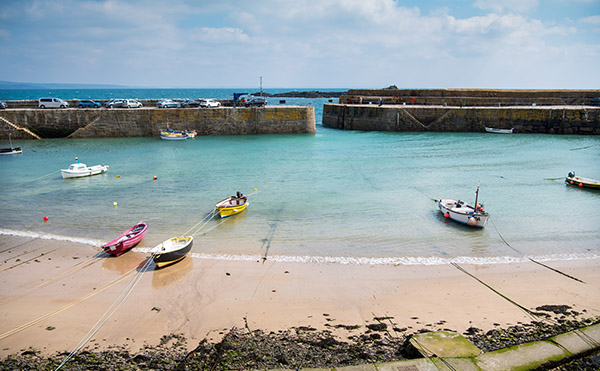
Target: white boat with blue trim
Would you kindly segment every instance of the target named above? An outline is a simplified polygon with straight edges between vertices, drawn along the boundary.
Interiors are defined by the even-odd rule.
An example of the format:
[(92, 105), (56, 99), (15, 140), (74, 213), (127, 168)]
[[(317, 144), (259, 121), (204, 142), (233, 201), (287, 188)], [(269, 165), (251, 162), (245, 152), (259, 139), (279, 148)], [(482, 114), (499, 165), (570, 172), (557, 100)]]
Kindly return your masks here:
[(437, 200), (439, 209), (443, 213), (445, 218), (449, 218), (459, 223), (478, 228), (483, 228), (487, 221), (489, 214), (484, 211), (482, 204), (478, 203), (478, 198), (479, 186), (478, 184), (476, 193), (475, 206), (467, 205), (464, 201), (451, 199), (443, 199)]
[(104, 173), (108, 171), (109, 167), (108, 165), (100, 165), (88, 166), (83, 163), (79, 163), (78, 157), (75, 157), (76, 163), (71, 164), (68, 169), (61, 169), (61, 174), (63, 178), (72, 178), (90, 176)]

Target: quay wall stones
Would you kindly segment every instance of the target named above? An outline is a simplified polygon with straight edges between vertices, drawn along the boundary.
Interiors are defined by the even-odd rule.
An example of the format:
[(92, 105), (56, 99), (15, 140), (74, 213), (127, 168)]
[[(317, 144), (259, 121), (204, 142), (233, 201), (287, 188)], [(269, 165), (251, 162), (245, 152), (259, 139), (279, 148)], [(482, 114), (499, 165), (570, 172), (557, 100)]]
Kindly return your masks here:
[(586, 106), (551, 106), (535, 107), (527, 106), (505, 107), (458, 107), (436, 106), (394, 105), (356, 104), (325, 104), (323, 110), (323, 126), (347, 130), (414, 132), (430, 131), (435, 132), (484, 132), (486, 127), (506, 129), (514, 128), (514, 133), (578, 134), (583, 135), (600, 135), (600, 107)]
[[(284, 106), (270, 107), (235, 108), (227, 107), (204, 109), (184, 108), (159, 109), (155, 108), (109, 109), (7, 109), (0, 111), (0, 139), (7, 139), (10, 132), (13, 139), (32, 139), (32, 136), (22, 129), (27, 129), (43, 138), (65, 138), (151, 137), (159, 135), (160, 130), (168, 126), (175, 130), (196, 130), (199, 135), (240, 135), (263, 134), (299, 134), (316, 132), (314, 107), (296, 106)], [(7, 119), (12, 125), (2, 120)]]

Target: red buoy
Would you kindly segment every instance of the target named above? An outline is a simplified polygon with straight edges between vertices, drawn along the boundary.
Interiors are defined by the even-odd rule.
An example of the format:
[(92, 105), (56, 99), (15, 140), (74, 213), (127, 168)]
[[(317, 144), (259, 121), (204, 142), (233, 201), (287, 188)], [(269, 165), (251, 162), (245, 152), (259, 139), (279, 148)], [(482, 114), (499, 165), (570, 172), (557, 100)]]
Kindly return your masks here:
[(583, 187), (583, 184), (581, 183), (579, 183), (579, 187)]
[(46, 216), (43, 217), (44, 222), (48, 222), (49, 218)]
[(450, 216), (449, 212), (446, 212), (444, 215), (445, 218), (449, 218)]
[(157, 180), (157, 176), (153, 176), (153, 180)]
[(571, 185), (575, 183), (571, 180), (570, 183)]

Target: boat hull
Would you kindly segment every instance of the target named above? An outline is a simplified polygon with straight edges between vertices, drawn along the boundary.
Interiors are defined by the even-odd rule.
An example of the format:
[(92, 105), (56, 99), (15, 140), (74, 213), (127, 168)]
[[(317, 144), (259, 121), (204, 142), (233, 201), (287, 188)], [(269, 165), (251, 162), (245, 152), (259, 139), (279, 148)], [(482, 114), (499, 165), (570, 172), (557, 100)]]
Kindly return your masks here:
[(236, 202), (238, 199), (234, 197), (230, 197), (221, 201), (216, 204), (216, 210), (221, 218), (226, 218), (236, 214), (240, 213), (246, 209), (248, 205), (247, 199), (243, 199), (243, 203), (239, 204)]
[(160, 138), (164, 140), (183, 140), (188, 139), (188, 136), (186, 135), (181, 135), (163, 134), (161, 132)]
[(596, 189), (600, 189), (600, 181), (588, 178), (585, 178), (577, 176), (573, 176), (571, 177), (567, 176), (565, 180), (567, 184), (576, 186)]
[(112, 241), (102, 246), (105, 252), (115, 256), (118, 256), (122, 254), (137, 245), (144, 237), (146, 233), (148, 226), (146, 222), (141, 222), (130, 228), (123, 233), (118, 237)]
[(489, 133), (504, 134), (512, 134), (514, 129), (515, 128), (507, 129), (501, 129), (495, 128), (485, 127), (485, 131)]
[(193, 236), (188, 236), (186, 237), (174, 237), (165, 241), (159, 245), (155, 247), (152, 257), (154, 262), (158, 268), (161, 268), (175, 263), (183, 259), (188, 254), (192, 247), (193, 243)]
[(77, 170), (61, 169), (61, 174), (64, 179), (68, 178), (72, 178), (83, 177), (101, 174), (107, 172), (110, 166), (107, 165), (97, 165), (88, 167), (84, 170)]
[(7, 155), (18, 154), (22, 154), (22, 149), (19, 147), (12, 147), (10, 148), (1, 148), (0, 151), (0, 155)]
[(476, 212), (472, 206), (464, 204), (461, 201), (448, 199), (443, 199), (438, 201), (438, 206), (440, 210), (444, 215), (444, 216), (449, 218), (456, 222), (476, 228), (483, 228), (487, 221), (489, 214), (482, 212)]

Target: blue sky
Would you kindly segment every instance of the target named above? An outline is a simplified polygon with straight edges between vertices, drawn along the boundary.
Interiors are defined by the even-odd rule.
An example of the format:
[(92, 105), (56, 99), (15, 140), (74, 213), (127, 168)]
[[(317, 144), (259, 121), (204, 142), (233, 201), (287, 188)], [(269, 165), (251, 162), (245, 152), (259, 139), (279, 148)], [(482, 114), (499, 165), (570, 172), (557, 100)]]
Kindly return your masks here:
[(393, 84), (405, 88), (600, 88), (600, 0), (438, 0), (406, 1), (396, 0), (259, 0), (249, 1), (215, 0), (207, 1), (165, 0), (3, 0), (0, 5), (0, 80), (25, 82), (114, 84), (136, 86), (210, 88), (221, 87), (257, 87), (262, 75), (264, 88), (379, 88)]

